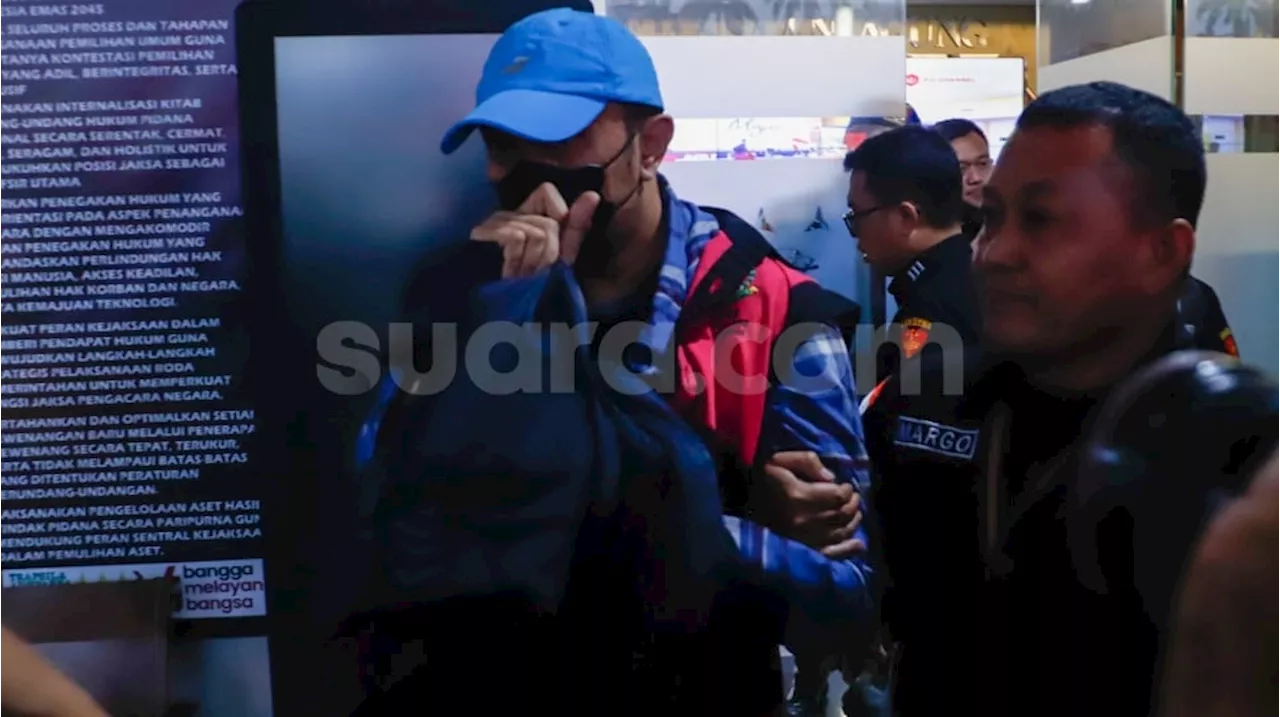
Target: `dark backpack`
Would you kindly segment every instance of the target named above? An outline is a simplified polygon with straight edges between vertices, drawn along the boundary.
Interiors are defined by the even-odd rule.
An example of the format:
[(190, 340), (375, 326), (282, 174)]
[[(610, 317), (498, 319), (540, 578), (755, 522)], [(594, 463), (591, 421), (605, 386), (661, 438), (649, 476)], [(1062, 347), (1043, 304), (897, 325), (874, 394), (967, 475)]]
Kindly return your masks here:
[[(369, 705), (428, 699), (430, 705), (486, 674), (495, 653), (506, 663), (522, 665), (516, 678), (505, 676), (502, 694), (519, 695), (515, 708), (546, 707), (563, 714), (596, 713), (605, 698), (615, 702), (618, 694), (651, 697), (653, 684), (631, 661), (651, 650), (654, 635), (690, 635), (704, 632), (713, 601), (748, 574), (753, 584), (768, 582), (741, 566), (738, 551), (723, 526), (717, 467), (700, 437), (659, 397), (618, 367), (598, 364), (588, 354), (586, 336), (570, 347), (555, 346), (547, 331), (530, 333), (527, 352), (547, 358), (546, 365), (571, 365), (575, 393), (489, 396), (461, 371), (446, 389), (431, 396), (388, 395), (365, 429), (366, 540), (378, 575), (360, 613), (394, 652), (405, 642), (427, 636), (427, 652), (450, 656)], [(570, 271), (560, 264), (543, 276), (518, 281), (484, 282), (501, 263), (490, 247), (470, 244), (441, 261), (417, 301), (432, 308), (430, 321), (458, 323), (457, 366), (463, 366), (465, 340), (481, 324), (490, 321), (585, 323), (586, 308)], [(728, 213), (711, 209), (735, 243), (706, 285), (736, 288), (759, 262), (776, 254), (759, 233)], [(793, 297), (793, 322), (829, 315), (850, 334), (858, 306), (813, 284)], [(685, 313), (716, 303), (716, 296), (695, 291)], [(784, 611), (752, 585), (745, 600), (767, 602), (772, 613)], [(496, 349), (494, 366), (512, 357), (513, 348)], [(631, 699), (631, 708), (644, 713), (643, 700)], [(417, 337), (431, 336), (429, 327), (418, 326)]]
[[(655, 630), (697, 631), (705, 622), (713, 600), (737, 559), (737, 550), (724, 528), (714, 465), (698, 435), (673, 413), (664, 399), (619, 367), (591, 361), (588, 337), (555, 335), (549, 324), (585, 327), (585, 303), (568, 267), (557, 265), (539, 277), (486, 284), (475, 291), (461, 313), (456, 347), (433, 346), (437, 361), (450, 351), (460, 367), (454, 379), (434, 395), (398, 395), (381, 418), (376, 447), (364, 474), (370, 500), (363, 510), (376, 575), (359, 615), (393, 651), (406, 642), (426, 638), (427, 663), (414, 677), (365, 704), (368, 715), (420, 700), (443, 710), (451, 695), (474, 707), (469, 689), (482, 689), (491, 669), (503, 669), (503, 691), (483, 698), (512, 697), (513, 707), (549, 709), (558, 714), (588, 714), (613, 692), (627, 690), (631, 658)], [(559, 379), (573, 378), (573, 391), (492, 395), (464, 369), (467, 341), (483, 323), (544, 321), (542, 329), (526, 331), (523, 353), (562, 370)], [(499, 371), (510, 370), (520, 352), (510, 345), (497, 345), (491, 363)]]

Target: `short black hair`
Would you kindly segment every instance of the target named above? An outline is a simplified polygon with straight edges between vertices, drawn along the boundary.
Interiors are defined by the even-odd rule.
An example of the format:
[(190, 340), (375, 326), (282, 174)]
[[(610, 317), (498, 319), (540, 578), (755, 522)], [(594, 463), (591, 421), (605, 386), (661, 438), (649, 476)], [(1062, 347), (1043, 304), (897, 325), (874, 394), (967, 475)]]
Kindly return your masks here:
[(961, 118), (953, 118), (938, 122), (931, 127), (949, 142), (973, 134), (978, 135), (984, 143), (988, 142), (986, 135), (978, 125), (969, 120)]
[(1093, 82), (1060, 88), (1043, 94), (1026, 107), (1016, 124), (1018, 130), (1042, 127), (1068, 129), (1093, 125), (1105, 127), (1111, 132), (1115, 156), (1134, 173), (1136, 189), (1133, 205), (1133, 220), (1163, 223), (1182, 218), (1195, 227), (1202, 208), (1206, 184), (1205, 152), (1201, 136), (1192, 120), (1173, 104), (1155, 95), (1114, 82)]
[(844, 158), (845, 171), (865, 173), (867, 190), (881, 203), (910, 202), (917, 206), (927, 224), (940, 230), (962, 222), (964, 206), (963, 200), (962, 177), (956, 155), (950, 144), (937, 133), (923, 126), (910, 125), (893, 129), (865, 140)]

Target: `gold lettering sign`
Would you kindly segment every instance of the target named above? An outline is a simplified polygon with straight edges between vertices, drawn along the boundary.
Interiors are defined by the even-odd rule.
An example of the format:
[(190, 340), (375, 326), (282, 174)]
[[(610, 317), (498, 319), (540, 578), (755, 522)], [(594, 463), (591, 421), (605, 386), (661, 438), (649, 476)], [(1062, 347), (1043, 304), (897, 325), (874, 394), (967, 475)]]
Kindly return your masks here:
[[(906, 36), (909, 47), (914, 50), (965, 50), (986, 49), (990, 44), (986, 21), (962, 18), (953, 20), (930, 19), (909, 21)], [(864, 23), (861, 34), (865, 36), (887, 36), (891, 33), (887, 27), (880, 27), (873, 23)]]

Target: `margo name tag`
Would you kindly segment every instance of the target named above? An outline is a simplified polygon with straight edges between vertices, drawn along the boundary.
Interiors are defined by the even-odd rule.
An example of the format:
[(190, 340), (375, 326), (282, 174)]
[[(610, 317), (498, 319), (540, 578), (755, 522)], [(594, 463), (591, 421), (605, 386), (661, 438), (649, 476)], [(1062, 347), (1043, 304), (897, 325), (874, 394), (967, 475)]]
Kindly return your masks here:
[(979, 433), (977, 429), (967, 430), (945, 425), (930, 421), (903, 416), (898, 418), (893, 442), (898, 446), (912, 448), (963, 460), (972, 460), (976, 451)]

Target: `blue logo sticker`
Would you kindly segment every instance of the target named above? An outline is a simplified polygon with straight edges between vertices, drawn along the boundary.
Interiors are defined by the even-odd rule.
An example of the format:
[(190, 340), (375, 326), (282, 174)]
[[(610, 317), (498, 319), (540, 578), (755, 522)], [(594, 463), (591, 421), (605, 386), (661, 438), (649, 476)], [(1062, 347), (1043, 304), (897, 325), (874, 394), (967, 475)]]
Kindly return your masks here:
[(950, 457), (966, 460), (972, 460), (976, 452), (979, 431), (975, 429), (967, 430), (945, 425), (930, 421), (903, 416), (898, 418), (894, 439), (895, 445), (912, 448)]

